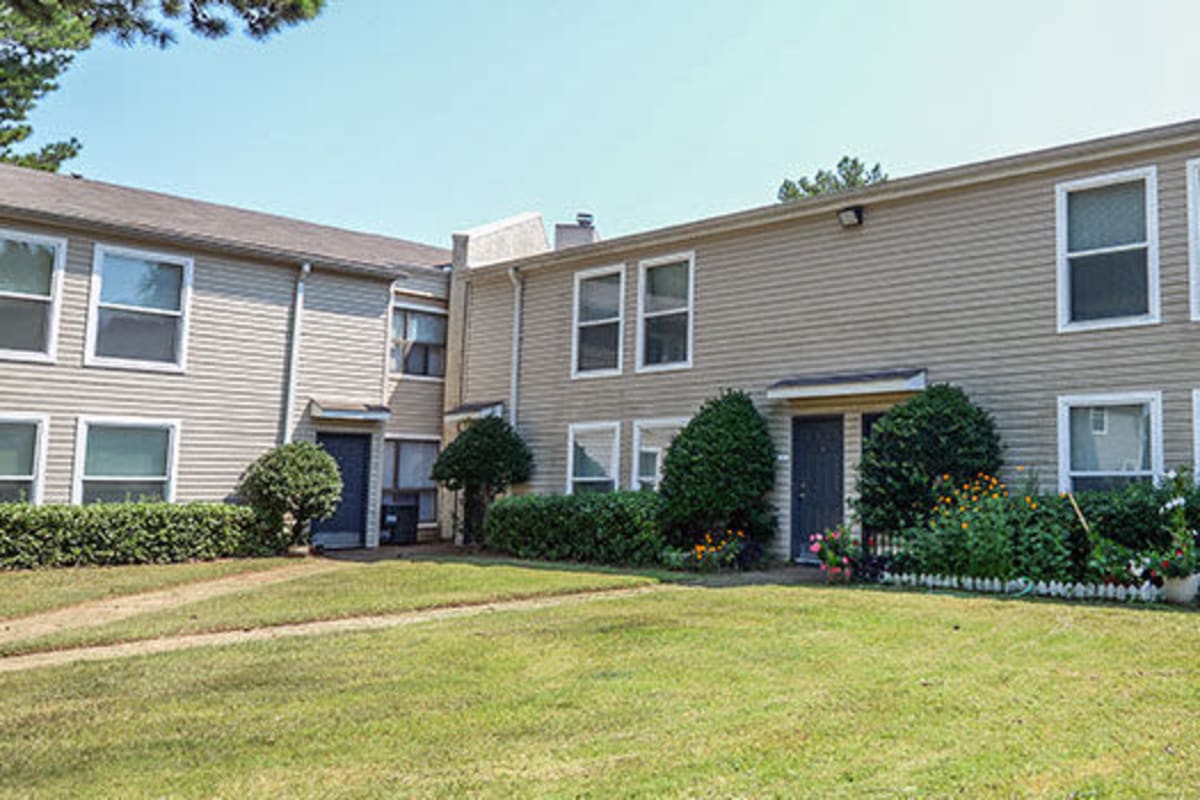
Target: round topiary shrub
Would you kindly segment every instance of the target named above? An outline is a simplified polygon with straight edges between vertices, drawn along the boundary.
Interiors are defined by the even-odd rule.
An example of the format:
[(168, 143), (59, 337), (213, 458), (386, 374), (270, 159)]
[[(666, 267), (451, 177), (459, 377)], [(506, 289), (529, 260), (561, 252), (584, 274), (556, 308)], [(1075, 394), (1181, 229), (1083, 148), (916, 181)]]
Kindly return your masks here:
[(961, 388), (948, 385), (935, 385), (892, 409), (874, 425), (870, 438), (865, 442), (859, 467), (857, 511), (865, 528), (882, 532), (898, 532), (924, 523), (935, 500), (935, 485), (945, 476), (956, 485), (973, 480), (979, 473), (996, 474), (1001, 466), (1001, 443), (990, 414), (973, 404)]
[(276, 447), (259, 458), (248, 468), (241, 481), (240, 495), (266, 519), (281, 527), (285, 524), (291, 529), (291, 544), (308, 544), (312, 538), (309, 522), (328, 518), (335, 512), (341, 496), (342, 482), (337, 464), (333, 457), (319, 445), (311, 442), (294, 442)]
[(512, 485), (530, 480), (533, 467), (533, 456), (524, 441), (508, 422), (499, 417), (484, 417), (468, 421), (462, 431), (439, 455), (432, 469), (432, 478), (451, 490), (464, 492), (464, 539), (467, 544), (483, 540), (485, 514), (489, 503)]
[(768, 497), (774, 485), (775, 452), (766, 421), (745, 392), (728, 390), (706, 402), (675, 438), (667, 450), (660, 490), (663, 502), (662, 521), (668, 538), (676, 547), (691, 547), (709, 531), (743, 530), (752, 542), (767, 543), (774, 534), (774, 516)]

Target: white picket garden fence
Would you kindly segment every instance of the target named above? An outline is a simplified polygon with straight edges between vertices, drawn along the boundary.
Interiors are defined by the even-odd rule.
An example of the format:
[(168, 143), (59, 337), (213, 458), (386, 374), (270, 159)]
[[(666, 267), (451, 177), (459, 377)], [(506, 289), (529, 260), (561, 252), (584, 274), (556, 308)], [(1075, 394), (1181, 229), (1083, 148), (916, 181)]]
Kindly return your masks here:
[(979, 578), (905, 573), (899, 574), (885, 573), (882, 577), (882, 583), (896, 586), (938, 589), (948, 589), (1019, 596), (1035, 596), (1074, 600), (1152, 603), (1163, 601), (1164, 590), (1147, 581), (1140, 586), (1122, 586), (1107, 584), (1031, 581), (1020, 579), (1005, 581), (994, 578)]

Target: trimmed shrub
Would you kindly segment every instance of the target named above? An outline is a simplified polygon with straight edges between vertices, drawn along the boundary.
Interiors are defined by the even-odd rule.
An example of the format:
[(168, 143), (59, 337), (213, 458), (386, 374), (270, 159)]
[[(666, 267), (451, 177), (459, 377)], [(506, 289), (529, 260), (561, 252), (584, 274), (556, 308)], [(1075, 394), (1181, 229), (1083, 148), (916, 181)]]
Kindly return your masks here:
[(0, 569), (94, 565), (169, 563), (220, 558), (270, 555), (285, 550), (288, 542), (278, 535), (279, 528), (265, 525), (252, 508), (218, 503), (127, 503), (37, 506), (24, 503), (0, 504)]
[(517, 496), (496, 501), (487, 511), (485, 525), (488, 547), (522, 558), (637, 566), (657, 565), (667, 544), (658, 522), (661, 506), (660, 497), (652, 492), (618, 491), (617, 492), (560, 496)]
[(865, 530), (896, 532), (923, 525), (935, 501), (935, 485), (944, 478), (955, 485), (972, 482), (979, 474), (996, 474), (1001, 464), (1001, 444), (992, 419), (988, 413), (972, 403), (962, 389), (947, 385), (935, 385), (892, 409), (874, 425), (870, 438), (865, 442), (859, 468), (857, 510)]
[(483, 542), (485, 533), (485, 517), (489, 504), (511, 486), (529, 481), (533, 470), (533, 455), (524, 441), (507, 421), (499, 417), (484, 417), (469, 420), (459, 434), (439, 455), (432, 469), (432, 478), (452, 491), (462, 490), (464, 507), (463, 532), (465, 543)]
[(254, 462), (241, 478), (240, 495), (266, 519), (273, 520), (277, 527), (288, 525), (292, 544), (307, 544), (311, 539), (310, 521), (329, 518), (335, 512), (341, 496), (342, 482), (336, 460), (323, 448), (313, 442), (293, 442), (273, 448)]
[[(1159, 510), (1175, 495), (1170, 486), (1156, 487), (1149, 483), (1135, 483), (1118, 489), (1107, 491), (1092, 491), (1077, 493), (1075, 497), (1094, 535), (1102, 536), (1121, 546), (1135, 550), (1162, 550), (1170, 545), (1172, 539)], [(1187, 503), (1188, 523), (1192, 529), (1200, 528), (1200, 493), (1193, 487)]]
[(663, 527), (670, 542), (677, 547), (688, 548), (700, 542), (706, 532), (731, 529), (744, 531), (751, 540), (760, 543), (769, 541), (774, 534), (775, 522), (768, 496), (774, 486), (775, 452), (766, 421), (745, 392), (728, 390), (707, 402), (673, 440), (665, 455), (663, 477), (659, 489), (663, 502)]

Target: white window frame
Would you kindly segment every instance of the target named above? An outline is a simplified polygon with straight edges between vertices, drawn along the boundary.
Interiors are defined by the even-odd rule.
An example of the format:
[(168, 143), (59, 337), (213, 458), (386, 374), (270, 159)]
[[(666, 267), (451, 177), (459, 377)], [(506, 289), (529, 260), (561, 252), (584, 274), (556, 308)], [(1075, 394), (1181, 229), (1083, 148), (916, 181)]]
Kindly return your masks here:
[(44, 483), (46, 471), (48, 434), (50, 419), (48, 415), (28, 412), (0, 412), (0, 423), (19, 423), (32, 424), (36, 425), (35, 442), (35, 451), (33, 460), (34, 474), (30, 476), (20, 476), (0, 475), (0, 480), (30, 480), (29, 502), (35, 505), (42, 504), (44, 497)]
[[(675, 429), (681, 430), (689, 421), (685, 416), (676, 418), (651, 418), (634, 420), (632, 430), (632, 450), (629, 488), (636, 490), (640, 489), (639, 456), (642, 450), (641, 443), (644, 431), (648, 430)], [(659, 468), (660, 474), (663, 465), (662, 459), (665, 455), (665, 450), (659, 449)], [(655, 486), (656, 491), (661, 480), (661, 474), (656, 477)]]
[(386, 367), (389, 379), (443, 384), (446, 376), (434, 376), (411, 374), (394, 368), (392, 353), (396, 340), (392, 334), (396, 310), (401, 309), (442, 316), (447, 319), (447, 340), (443, 347), (448, 358), (449, 342), (449, 328), (448, 323), (449, 311), (446, 305), (433, 302), (425, 302), (405, 296), (395, 295), (389, 308), (387, 324), (385, 355)]
[[(187, 368), (188, 335), (191, 315), (190, 308), (194, 268), (194, 259), (180, 255), (97, 243), (94, 250), (88, 311), (84, 366), (127, 370), (175, 373), (185, 373)], [(180, 292), (180, 310), (176, 312), (106, 303), (105, 307), (141, 313), (178, 318), (180, 327), (175, 363), (161, 362), (96, 355), (98, 319), (103, 278), (103, 262), (106, 254), (172, 264), (182, 267), (183, 273)]]
[[(55, 254), (51, 279), (51, 292), (49, 300), (48, 329), (46, 333), (46, 350), (39, 352), (0, 348), (0, 360), (42, 363), (55, 363), (57, 359), (57, 351), (60, 305), (68, 244), (65, 238), (48, 236), (7, 228), (0, 228), (0, 238), (31, 244), (55, 247)], [(46, 298), (41, 296), (0, 290), (0, 298), (45, 302)]]
[(79, 504), (83, 502), (83, 485), (85, 480), (121, 482), (129, 482), (139, 480), (135, 477), (88, 478), (85, 474), (85, 467), (88, 429), (93, 425), (169, 429), (167, 461), (167, 474), (164, 486), (163, 498), (165, 502), (174, 502), (177, 477), (177, 467), (179, 459), (181, 420), (172, 419), (133, 417), (82, 416), (77, 419), (72, 488), (72, 503)]
[(1186, 161), (1189, 271), (1190, 317), (1192, 321), (1200, 321), (1200, 157)]
[(1111, 471), (1097, 472), (1072, 472), (1070, 462), (1070, 410), (1077, 406), (1099, 406), (1148, 405), (1150, 410), (1150, 470), (1124, 473), (1131, 476), (1150, 477), (1155, 483), (1159, 482), (1165, 471), (1163, 445), (1162, 391), (1141, 391), (1135, 392), (1071, 395), (1060, 395), (1057, 400), (1058, 404), (1057, 422), (1058, 432), (1058, 483), (1060, 492), (1072, 491), (1072, 477), (1109, 477), (1117, 473)]
[[(382, 487), (383, 473), (383, 460), (386, 456), (388, 442), (407, 442), (433, 443), (438, 446), (439, 456), (442, 450), (442, 437), (436, 435), (422, 434), (388, 433), (382, 439), (378, 454), (378, 462), (381, 466), (380, 473), (381, 492), (380, 498), (388, 487)], [(432, 491), (436, 492), (435, 507), (435, 520), (430, 522), (423, 522), (418, 519), (418, 528), (435, 528), (439, 526), (442, 509), (441, 497), (442, 491), (440, 485), (431, 490), (427, 489), (410, 491)]]
[(1193, 479), (1200, 485), (1200, 389), (1193, 389), (1192, 394), (1192, 418), (1193, 448)]
[[(609, 265), (578, 271), (574, 275), (574, 284), (572, 308), (571, 379), (610, 377), (621, 375), (623, 371), (623, 365), (626, 277), (626, 268), (624, 264)], [(618, 313), (616, 320), (618, 329), (617, 344), (617, 362), (615, 368), (587, 370), (580, 371), (578, 367), (579, 337), (581, 327), (613, 323), (612, 319), (581, 322), (580, 315), (581, 287), (585, 280), (603, 277), (614, 274), (619, 275), (619, 292)]]
[[(695, 302), (695, 279), (696, 275), (694, 250), (639, 261), (639, 271), (637, 307), (636, 356), (636, 373), (647, 373), (691, 369), (694, 360)], [(688, 268), (688, 287), (687, 310), (688, 315), (687, 338), (687, 357), (685, 361), (648, 365), (644, 363), (644, 346), (646, 313), (645, 300), (647, 286), (646, 271), (652, 268), (686, 261)], [(649, 313), (649, 317), (681, 313), (678, 309), (669, 311)]]
[[(614, 474), (610, 477), (615, 491), (621, 487), (620, 476), (620, 449), (621, 427), (619, 420), (598, 422), (572, 423), (568, 427), (566, 485), (566, 495), (573, 494), (575, 479), (573, 474), (574, 464), (574, 448), (577, 433), (603, 430), (612, 432), (613, 445), (611, 455), (612, 470)], [(589, 479), (596, 482), (600, 479)]]
[[(1158, 206), (1157, 168), (1153, 165), (1058, 183), (1055, 188), (1056, 194), (1057, 333), (1067, 333), (1157, 324), (1161, 321), (1160, 302)], [(1145, 198), (1148, 299), (1148, 313), (1140, 315), (1074, 322), (1070, 318), (1070, 273), (1068, 255), (1068, 197), (1069, 193), (1142, 179), (1144, 183)], [(1129, 244), (1072, 253), (1074, 257), (1121, 251), (1135, 247)]]

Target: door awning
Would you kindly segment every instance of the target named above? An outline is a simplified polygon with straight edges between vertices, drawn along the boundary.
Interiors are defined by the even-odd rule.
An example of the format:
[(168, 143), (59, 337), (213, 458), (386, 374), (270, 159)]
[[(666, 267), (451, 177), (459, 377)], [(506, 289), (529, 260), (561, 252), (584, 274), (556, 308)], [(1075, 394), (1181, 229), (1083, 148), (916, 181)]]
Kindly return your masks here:
[(830, 398), (844, 396), (918, 392), (927, 387), (926, 370), (912, 368), (850, 374), (831, 374), (793, 377), (781, 380), (767, 388), (768, 399), (789, 400), (815, 398)]
[(385, 421), (390, 417), (390, 408), (386, 405), (363, 403), (348, 401), (311, 398), (310, 403), (310, 415), (317, 419), (370, 422)]

